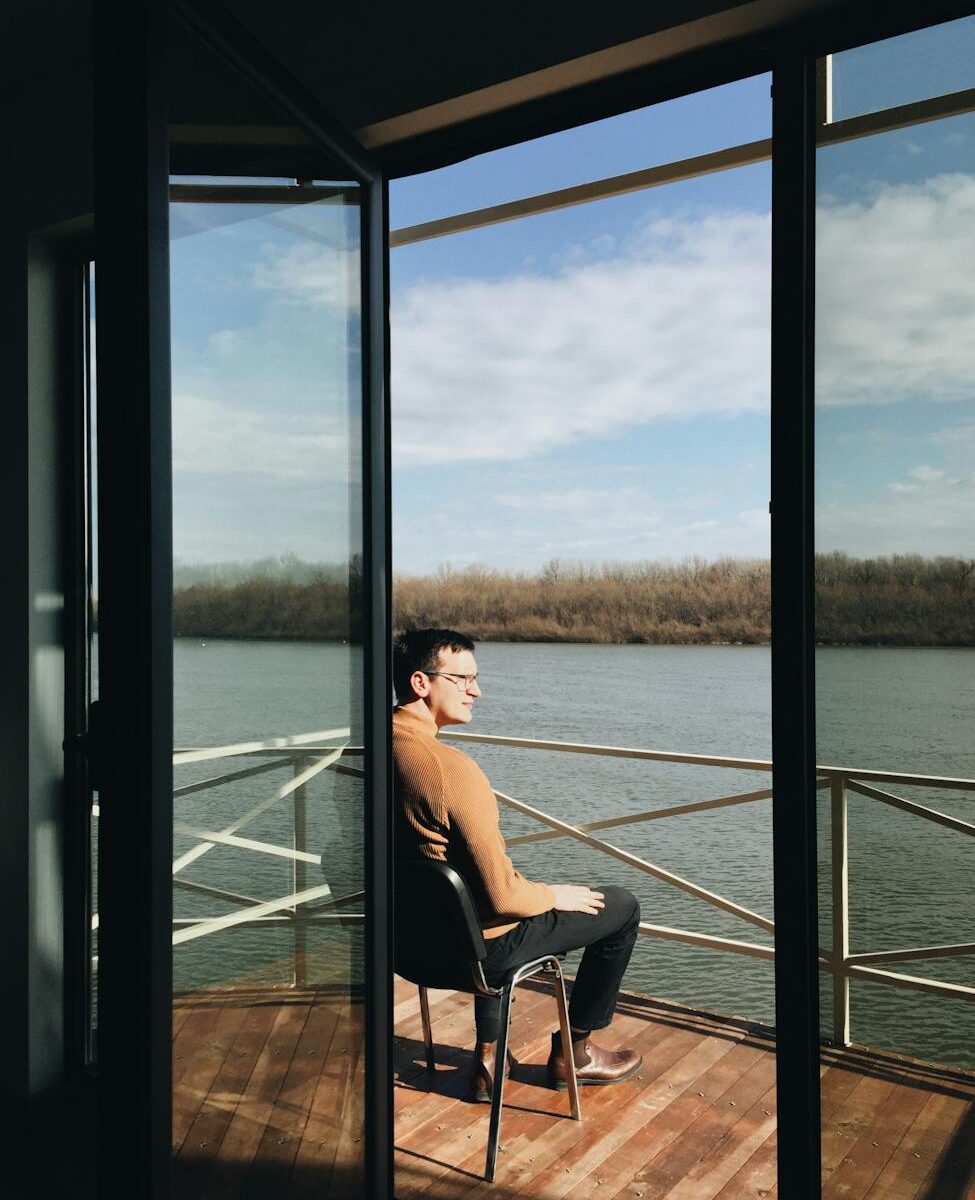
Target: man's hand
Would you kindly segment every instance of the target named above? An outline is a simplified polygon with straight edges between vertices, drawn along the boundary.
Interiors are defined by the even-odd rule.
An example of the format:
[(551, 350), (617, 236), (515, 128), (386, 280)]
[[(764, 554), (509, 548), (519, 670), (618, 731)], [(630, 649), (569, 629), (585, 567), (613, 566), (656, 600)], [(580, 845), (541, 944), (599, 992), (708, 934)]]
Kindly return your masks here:
[(551, 888), (555, 895), (555, 901), (554, 908), (560, 911), (585, 913), (595, 915), (604, 907), (603, 894), (592, 890), (588, 886), (565, 884), (551, 884)]

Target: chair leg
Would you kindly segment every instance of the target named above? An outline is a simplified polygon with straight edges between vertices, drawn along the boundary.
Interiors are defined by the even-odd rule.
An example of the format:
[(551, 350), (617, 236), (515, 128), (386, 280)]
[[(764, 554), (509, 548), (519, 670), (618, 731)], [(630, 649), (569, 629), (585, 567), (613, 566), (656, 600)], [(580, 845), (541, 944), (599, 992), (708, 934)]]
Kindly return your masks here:
[(513, 989), (511, 984), (504, 989), (501, 999), (498, 1039), (495, 1058), (495, 1075), (492, 1099), (485, 1171), (485, 1182), (493, 1182), (500, 1137), (500, 1128), (510, 1023), (510, 1013)]
[(435, 1059), (427, 989), (423, 986), (419, 986), (419, 998), (426, 1063), (427, 1070), (431, 1073), (435, 1071)]
[(556, 983), (555, 990), (560, 1026), (563, 1056), (567, 1066), (567, 1083), (571, 1117), (580, 1122), (582, 1118), (573, 1052), (564, 980), (560, 967), (556, 973)]

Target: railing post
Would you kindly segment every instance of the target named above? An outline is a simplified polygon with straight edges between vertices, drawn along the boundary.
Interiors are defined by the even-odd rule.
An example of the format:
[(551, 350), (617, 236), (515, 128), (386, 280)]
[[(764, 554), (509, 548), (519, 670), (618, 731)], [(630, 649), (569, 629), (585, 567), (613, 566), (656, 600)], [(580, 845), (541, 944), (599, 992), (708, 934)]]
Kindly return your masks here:
[(846, 777), (840, 774), (832, 774), (830, 783), (831, 797), (832, 918), (833, 978), (833, 1042), (840, 1047), (850, 1044), (850, 993), (847, 966), (849, 951), (848, 831), (848, 795)]
[[(307, 944), (306, 929), (303, 916), (299, 914), (296, 904), (293, 908), (293, 952), (294, 956), (292, 980), (292, 987), (304, 987), (307, 982), (307, 969), (306, 964)], [(293, 818), (292, 845), (297, 852), (304, 852), (307, 847), (307, 805), (306, 784), (302, 784), (293, 791)], [(292, 880), (294, 894), (307, 889), (307, 862), (296, 857), (293, 861)], [(297, 777), (305, 768), (305, 761), (296, 758), (292, 765), (293, 777)]]

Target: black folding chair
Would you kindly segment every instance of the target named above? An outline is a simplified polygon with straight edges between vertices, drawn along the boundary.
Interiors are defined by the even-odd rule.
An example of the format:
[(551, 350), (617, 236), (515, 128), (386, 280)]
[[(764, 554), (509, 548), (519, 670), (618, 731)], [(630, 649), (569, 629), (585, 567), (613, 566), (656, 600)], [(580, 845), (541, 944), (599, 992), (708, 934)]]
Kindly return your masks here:
[(500, 998), (501, 1011), (484, 1180), (493, 1182), (500, 1137), (501, 1112), (513, 988), (541, 972), (553, 973), (563, 1050), (568, 1069), (568, 1093), (572, 1119), (581, 1120), (563, 975), (559, 958), (550, 954), (516, 966), (496, 988), (487, 983), (482, 966), (487, 950), (467, 886), (457, 870), (443, 862), (419, 860), (397, 864), (395, 875), (396, 973), (418, 985), (427, 1070), (434, 1071), (435, 1063), (427, 988), (451, 989)]

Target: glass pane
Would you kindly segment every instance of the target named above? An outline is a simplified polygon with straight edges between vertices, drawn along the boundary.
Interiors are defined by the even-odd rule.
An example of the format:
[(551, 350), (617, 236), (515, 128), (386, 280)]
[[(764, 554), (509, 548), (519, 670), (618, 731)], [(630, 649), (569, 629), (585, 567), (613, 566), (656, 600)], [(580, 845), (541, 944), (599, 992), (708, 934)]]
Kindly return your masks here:
[[(174, 830), (173, 1133), (177, 1197), (248, 1195), (358, 1196), (363, 1192), (363, 838), (361, 596), (361, 416), (359, 192), (354, 183), (310, 183), (335, 178), (335, 169), (259, 98), (227, 104), (242, 86), (214, 68), (208, 93), (187, 82), (172, 143), (180, 184), (172, 189), (170, 266), (172, 287), (175, 768)], [(252, 131), (243, 137), (232, 127), (236, 119)], [(199, 56), (183, 54), (200, 74)]]
[[(717, 1195), (740, 1165), (758, 1195), (775, 1188), (774, 1024), (769, 671), (769, 166), (760, 164), (399, 248), (391, 252), (392, 295), (395, 618), (396, 627), (445, 626), (474, 636), (480, 689), (469, 730), (490, 743), (449, 742), (474, 758), (500, 793), (596, 838), (554, 837), (544, 820), (502, 802), (501, 823), (513, 863), (531, 881), (616, 885), (640, 899), (644, 925), (626, 970), (617, 1016), (593, 1038), (603, 1046), (640, 1048), (645, 1064), (638, 1077), (614, 1089), (582, 1089), (583, 1124), (565, 1121), (566, 1104), (545, 1092), (545, 1066), (556, 1018), (552, 996), (524, 993), (512, 1009), (511, 1134), (502, 1125), (498, 1183), (512, 1194), (645, 1195)], [(438, 1073), (425, 1073), (416, 988), (397, 984), (397, 1196), (424, 1190), (434, 1174), (455, 1185), (483, 1169), (487, 1118), (462, 1103), (476, 1033), (469, 998), (440, 998), (432, 1012)], [(769, 136), (769, 80), (763, 77), (600, 124), (601, 154), (590, 154), (589, 128), (560, 133), (561, 153), (582, 178), (643, 151), (634, 129), (668, 126), (666, 146), (673, 159), (690, 155), (720, 126), (726, 144)], [(537, 142), (464, 163), (468, 178), (491, 197)], [(430, 209), (446, 199), (447, 172), (409, 181), (408, 205), (426, 187)], [(564, 182), (555, 170), (546, 178), (543, 142), (533, 192)], [(404, 224), (401, 181), (390, 186), (393, 224)], [(536, 744), (550, 740), (586, 746), (594, 753), (554, 752)], [(646, 759), (600, 753), (607, 745), (652, 752)], [(582, 954), (573, 949), (565, 969), (575, 977)]]
[[(832, 93), (833, 119), (838, 120), (972, 88), (975, 84), (975, 17), (966, 17), (908, 34), (848, 50), (832, 56)], [(918, 144), (929, 149), (922, 137)]]
[[(823, 784), (819, 809), (821, 942), (828, 955), (822, 974), (824, 1195), (941, 1197), (967, 1194), (975, 1149), (970, 1134), (975, 1061), (973, 963), (972, 821), (975, 816), (975, 498), (971, 467), (975, 414), (975, 296), (970, 265), (975, 255), (975, 172), (970, 151), (975, 119), (966, 115), (818, 149), (816, 399), (817, 755)], [(922, 57), (934, 30), (899, 41)]]

